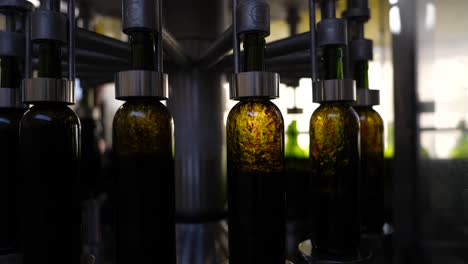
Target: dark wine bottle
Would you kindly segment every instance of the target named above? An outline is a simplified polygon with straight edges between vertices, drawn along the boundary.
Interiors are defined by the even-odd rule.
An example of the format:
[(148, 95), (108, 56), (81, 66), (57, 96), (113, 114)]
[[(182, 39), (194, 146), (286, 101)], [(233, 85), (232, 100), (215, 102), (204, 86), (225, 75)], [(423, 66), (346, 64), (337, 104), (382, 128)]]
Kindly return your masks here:
[[(116, 220), (117, 258), (117, 264), (148, 263), (161, 263), (176, 264), (175, 221), (174, 217), (175, 201), (175, 186), (173, 153), (172, 148), (173, 126), (172, 117), (168, 109), (161, 103), (159, 98), (137, 97), (128, 97), (115, 115), (113, 125), (113, 144), (117, 176), (114, 192)], [(134, 32), (130, 36), (133, 70), (155, 71), (154, 54), (154, 48), (155, 42), (154, 33), (146, 32)]]
[[(359, 184), (359, 163), (360, 155), (359, 122), (357, 114), (347, 101), (326, 101), (313, 113), (310, 123), (310, 156), (312, 173), (310, 180), (311, 193), (309, 210), (312, 230), (311, 234), (317, 256), (334, 259), (341, 257), (352, 257), (356, 256), (360, 240)], [(328, 80), (343, 80), (342, 61), (342, 47), (338, 46), (324, 46), (323, 59), (325, 74), (321, 79)]]
[[(354, 107), (359, 117), (360, 122), (361, 146), (361, 170), (360, 185), (361, 215), (363, 232), (377, 234), (382, 233), (382, 229), (384, 221), (384, 184), (383, 180), (384, 160), (384, 147), (383, 136), (384, 130), (383, 121), (380, 115), (370, 105), (356, 105)], [(368, 72), (368, 61), (359, 61), (354, 64), (354, 73), (358, 89), (369, 89)]]
[[(18, 194), (20, 185), (20, 176), (19, 149), (18, 140), (19, 122), (24, 113), (25, 109), (12, 105), (2, 105), (0, 108), (0, 146), (0, 166), (2, 169), (2, 176), (0, 182), (0, 207), (4, 213), (4, 217), (0, 218), (0, 255), (18, 253), (19, 251), (19, 237), (20, 207)], [(4, 91), (11, 90), (17, 93), (19, 89), (21, 79), (20, 68), (16, 57), (1, 56), (0, 59), (0, 90)]]
[[(227, 122), (228, 195), (229, 215), (229, 238), (230, 264), (273, 263), (279, 264), (285, 263), (285, 202), (286, 182), (284, 178), (284, 122), (280, 110), (271, 102), (269, 97), (241, 97), (239, 103), (230, 111)], [(244, 48), (245, 54), (244, 71), (264, 71), (264, 63), (265, 35), (257, 33), (246, 33), (244, 37)]]
[[(65, 263), (76, 264), (80, 263), (81, 241), (81, 217), (79, 177), (80, 143), (80, 122), (76, 114), (63, 102), (44, 101), (35, 103), (33, 107), (25, 113), (20, 123), (20, 145), (23, 174), (22, 180), (23, 204), (22, 208), (23, 216), (23, 264), (54, 264)], [(39, 67), (38, 74), (40, 78), (61, 78), (60, 49), (59, 43), (50, 40), (39, 42)]]

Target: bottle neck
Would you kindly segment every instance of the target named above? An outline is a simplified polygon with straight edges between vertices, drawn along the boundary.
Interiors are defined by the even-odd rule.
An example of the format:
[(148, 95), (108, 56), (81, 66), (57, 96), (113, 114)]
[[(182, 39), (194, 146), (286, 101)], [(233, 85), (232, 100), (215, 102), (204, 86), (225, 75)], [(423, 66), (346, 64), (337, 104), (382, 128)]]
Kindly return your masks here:
[(53, 78), (60, 79), (62, 78), (61, 65), (61, 48), (59, 43), (54, 41), (44, 41), (39, 43), (39, 59), (38, 72), (38, 76), (44, 78)]
[(339, 79), (343, 79), (343, 58), (342, 54), (343, 50), (341, 47), (337, 46), (328, 46), (323, 49), (323, 56), (324, 74), (325, 72), (324, 79), (326, 80)]
[(0, 57), (0, 87), (3, 88), (19, 88), (21, 80), (21, 76), (18, 63), (16, 58), (12, 57)]
[(134, 32), (130, 34), (131, 55), (132, 69), (137, 70), (142, 70), (155, 71), (155, 37), (154, 33), (150, 32)]
[(366, 61), (359, 61), (354, 64), (354, 74), (357, 88), (364, 89), (369, 89), (368, 67), (368, 62)]
[(265, 71), (265, 61), (264, 63), (265, 55), (265, 47), (266, 43), (265, 41), (265, 37), (263, 33), (246, 33), (244, 36), (243, 46), (244, 48), (244, 61), (243, 70), (244, 72), (255, 71)]

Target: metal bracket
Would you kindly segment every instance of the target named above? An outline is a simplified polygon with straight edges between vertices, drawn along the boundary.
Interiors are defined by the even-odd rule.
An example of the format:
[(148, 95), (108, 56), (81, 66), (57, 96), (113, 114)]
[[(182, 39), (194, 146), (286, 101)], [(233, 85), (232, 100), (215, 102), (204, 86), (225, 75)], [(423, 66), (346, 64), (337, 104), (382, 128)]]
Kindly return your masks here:
[(380, 103), (380, 91), (378, 90), (374, 90), (358, 88), (357, 91), (357, 96), (356, 103), (352, 105), (357, 106), (372, 106), (379, 105)]
[(63, 14), (56, 12), (45, 10), (40, 10), (32, 13), (31, 15), (32, 37), (32, 41), (43, 40), (53, 40), (58, 41), (62, 43), (67, 43), (67, 16)]
[(347, 33), (347, 22), (343, 19), (330, 18), (328, 19), (324, 19), (320, 21), (317, 25), (317, 29), (318, 41), (319, 46), (336, 45), (345, 46), (348, 44)]
[(240, 0), (238, 6), (232, 8), (236, 8), (237, 12), (236, 16), (237, 18), (237, 35), (248, 32), (262, 32), (269, 36), (270, 32), (270, 18), (269, 11), (270, 13), (269, 5), (266, 1), (262, 0)]
[(70, 80), (65, 79), (43, 78), (30, 78), (23, 80), (23, 91), (22, 102), (29, 104), (34, 104), (40, 102), (57, 102), (69, 104), (75, 104), (74, 87), (74, 82)]
[(238, 100), (242, 98), (249, 97), (267, 97), (271, 99), (279, 98), (279, 88), (280, 78), (279, 74), (275, 73), (267, 72), (240, 72), (242, 73), (234, 74), (232, 77), (230, 85), (230, 98), (234, 100)]
[(168, 89), (168, 74), (152, 71), (134, 70), (130, 71), (121, 72), (117, 73), (115, 77), (116, 93), (116, 99), (121, 100), (126, 100), (130, 98), (156, 98), (160, 100), (164, 100), (168, 99), (169, 94)]
[(25, 36), (19, 33), (9, 32), (0, 32), (0, 56), (8, 56), (15, 57), (24, 58), (25, 54)]
[(339, 80), (333, 79), (335, 80), (326, 80), (315, 82), (313, 85), (313, 102), (318, 103), (338, 101), (347, 101), (351, 102), (356, 100), (356, 93), (355, 82), (351, 79), (347, 79)]
[(132, 31), (136, 30), (157, 31), (160, 27), (158, 18), (155, 14), (157, 10), (158, 0), (122, 0), (122, 27), (124, 33), (128, 34)]
[(350, 50), (351, 56), (353, 61), (368, 61), (373, 59), (373, 44), (372, 40), (364, 39), (357, 39), (350, 42)]

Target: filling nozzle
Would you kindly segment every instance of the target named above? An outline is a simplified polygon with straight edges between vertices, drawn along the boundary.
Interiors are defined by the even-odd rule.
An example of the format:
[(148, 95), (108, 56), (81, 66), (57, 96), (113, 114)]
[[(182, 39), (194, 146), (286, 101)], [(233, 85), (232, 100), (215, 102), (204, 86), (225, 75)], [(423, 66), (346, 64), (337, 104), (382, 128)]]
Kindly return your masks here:
[[(264, 0), (232, 0), (233, 8), (233, 37), (234, 65), (235, 71), (230, 83), (230, 98), (234, 100), (251, 97), (264, 97), (272, 99), (279, 97), (279, 74), (269, 72), (265, 72), (264, 58), (265, 52), (265, 39), (270, 33), (270, 8), (268, 2)], [(243, 71), (241, 71), (239, 63), (240, 49), (239, 41), (242, 40), (244, 45), (244, 60)]]
[[(68, 14), (64, 14), (60, 13), (60, 0), (41, 0), (41, 8), (31, 13), (30, 17), (27, 17), (26, 28), (31, 30), (26, 30), (26, 71), (27, 73), (23, 82), (23, 102), (29, 104), (48, 102), (55, 102), (69, 104), (75, 104), (74, 88), (75, 74), (75, 11), (74, 13), (75, 0), (68, 0)], [(37, 44), (39, 51), (39, 78), (31, 78), (30, 70), (31, 60), (31, 43)], [(68, 78), (63, 80), (61, 64), (62, 54), (61, 50), (63, 46), (68, 46)]]
[(132, 66), (131, 70), (121, 72), (117, 73), (115, 78), (116, 86), (116, 98), (120, 100), (127, 100), (131, 98), (156, 98), (160, 100), (164, 100), (168, 98), (168, 76), (163, 71), (162, 24), (162, 0), (122, 0), (123, 13), (122, 22), (122, 28), (124, 33), (128, 35), (131, 48), (131, 57), (130, 59)]
[(322, 0), (321, 3), (321, 9), (322, 19), (325, 19), (336, 18), (336, 0)]
[(50, 11), (59, 12), (60, 12), (60, 0), (42, 0), (41, 3), (41, 9)]

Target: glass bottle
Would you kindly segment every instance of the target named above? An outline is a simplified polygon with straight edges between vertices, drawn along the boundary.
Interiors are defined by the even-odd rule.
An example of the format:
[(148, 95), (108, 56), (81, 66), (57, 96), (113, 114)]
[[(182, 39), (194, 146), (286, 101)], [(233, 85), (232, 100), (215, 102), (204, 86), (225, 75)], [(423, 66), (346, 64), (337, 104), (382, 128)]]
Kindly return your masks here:
[[(116, 113), (113, 122), (113, 145), (117, 176), (117, 180), (114, 191), (116, 205), (117, 251), (117, 263), (121, 264), (142, 263), (161, 263), (176, 264), (174, 209), (175, 211), (175, 193), (174, 164), (172, 147), (173, 137), (173, 126), (172, 117), (169, 111), (157, 98), (129, 97)], [(132, 62), (134, 70), (155, 70), (154, 57), (154, 34), (146, 32), (133, 32), (130, 37), (132, 49)]]
[[(312, 116), (310, 122), (310, 156), (312, 173), (310, 180), (311, 191), (310, 206), (312, 234), (312, 239), (318, 256), (333, 257), (355, 257), (360, 240), (359, 188), (359, 160), (360, 156), (359, 149), (359, 120), (357, 114), (347, 101), (332, 101), (322, 103)], [(342, 79), (342, 47), (329, 46), (324, 48), (324, 55), (323, 60), (325, 72), (324, 80)]]
[[(384, 145), (383, 136), (384, 130), (383, 121), (380, 115), (370, 106), (356, 105), (354, 107), (360, 119), (361, 149), (361, 171), (360, 184), (361, 190), (360, 195), (361, 205), (361, 217), (363, 232), (377, 234), (382, 233), (384, 218), (384, 171)], [(354, 72), (358, 89), (369, 89), (368, 72), (368, 61), (360, 61), (355, 64)]]
[[(44, 263), (53, 264), (65, 263), (76, 264), (80, 262), (81, 241), (80, 226), (81, 213), (80, 202), (79, 175), (80, 143), (80, 122), (78, 117), (65, 103), (57, 102), (38, 102), (29, 110), (25, 113), (20, 123), (20, 146), (23, 174), (22, 182), (23, 200), (23, 232), (24, 236), (23, 249), (23, 264), (40, 264)], [(46, 78), (61, 78), (60, 53), (60, 45), (52, 41), (44, 41), (39, 43), (39, 63), (38, 76)]]
[[(227, 122), (228, 195), (229, 215), (229, 240), (230, 264), (276, 263), (285, 263), (285, 180), (283, 176), (284, 166), (284, 122), (280, 110), (266, 97), (243, 97), (237, 105), (230, 111)], [(264, 56), (265, 40), (263, 34), (255, 33), (246, 33), (244, 37), (244, 46), (245, 56), (244, 71), (264, 71)]]
[(285, 157), (288, 158), (305, 158), (306, 154), (304, 150), (299, 147), (298, 140), (299, 132), (297, 126), (297, 121), (293, 120), (288, 127), (286, 131), (287, 139), (287, 143), (285, 147)]
[[(19, 223), (20, 219), (19, 214), (19, 202), (17, 194), (19, 190), (19, 179), (20, 175), (19, 170), (20, 166), (19, 159), (19, 151), (18, 140), (19, 122), (24, 113), (24, 108), (13, 107), (0, 107), (0, 166), (2, 169), (2, 176), (0, 179), (0, 207), (4, 213), (4, 216), (0, 218), (0, 255), (14, 253), (18, 253), (19, 247)], [(21, 78), (20, 69), (17, 58), (1, 56), (0, 59), (0, 89), (12, 89), (19, 90)]]

